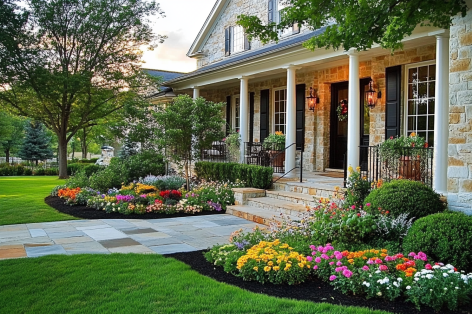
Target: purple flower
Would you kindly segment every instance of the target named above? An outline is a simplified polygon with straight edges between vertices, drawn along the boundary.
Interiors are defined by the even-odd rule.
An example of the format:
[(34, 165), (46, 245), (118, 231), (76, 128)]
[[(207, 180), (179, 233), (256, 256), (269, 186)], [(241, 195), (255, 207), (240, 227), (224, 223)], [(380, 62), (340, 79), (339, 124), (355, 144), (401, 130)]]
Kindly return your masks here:
[(331, 275), (329, 278), (330, 281), (334, 281), (337, 277), (335, 275)]

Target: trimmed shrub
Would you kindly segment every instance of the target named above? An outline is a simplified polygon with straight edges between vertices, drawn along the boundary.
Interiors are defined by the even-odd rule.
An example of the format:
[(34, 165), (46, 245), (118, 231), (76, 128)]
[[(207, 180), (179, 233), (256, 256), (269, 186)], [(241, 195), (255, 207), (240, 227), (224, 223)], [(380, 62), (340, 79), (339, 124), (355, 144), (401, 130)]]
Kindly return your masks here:
[(198, 177), (210, 181), (231, 181), (229, 182), (243, 181), (247, 187), (251, 187), (263, 189), (269, 188), (272, 183), (273, 175), (273, 169), (270, 167), (266, 167), (254, 165), (250, 165), (235, 163), (202, 162), (197, 162), (195, 165), (195, 171)]
[(26, 168), (20, 165), (16, 166), (8, 166), (8, 165), (0, 168), (0, 176), (19, 176), (24, 175), (25, 171)]
[(72, 163), (67, 165), (67, 173), (70, 177), (70, 175), (74, 175), (80, 170), (86, 167), (87, 165), (88, 164), (76, 163)]
[(460, 212), (445, 212), (428, 216), (417, 220), (410, 229), (407, 235), (404, 239), (403, 246), (405, 252), (415, 252), (422, 251), (433, 258), (435, 261), (452, 264), (459, 269), (467, 271), (472, 271), (472, 218)]
[(83, 168), (85, 172), (88, 177), (92, 176), (93, 174), (103, 169), (105, 167), (93, 164), (88, 164), (90, 165), (87, 165)]
[(421, 182), (405, 180), (395, 180), (384, 184), (379, 188), (372, 191), (364, 201), (364, 205), (370, 203), (370, 206), (363, 207), (374, 214), (378, 213), (379, 208), (393, 216), (396, 217), (404, 213), (408, 214), (408, 217), (416, 219), (440, 212), (444, 211), (444, 205), (440, 200), (440, 196), (429, 187)]

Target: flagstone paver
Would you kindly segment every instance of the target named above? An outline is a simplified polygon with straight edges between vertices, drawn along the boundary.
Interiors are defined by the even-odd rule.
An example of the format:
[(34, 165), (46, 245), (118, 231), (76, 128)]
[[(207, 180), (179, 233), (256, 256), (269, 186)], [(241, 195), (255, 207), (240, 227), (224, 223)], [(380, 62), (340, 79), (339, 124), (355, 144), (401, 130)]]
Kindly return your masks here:
[(99, 254), (120, 253), (167, 254), (205, 249), (217, 244), (224, 244), (229, 242), (229, 235), (238, 229), (248, 230), (261, 225), (230, 215), (223, 214), (221, 215), (213, 215), (146, 220), (142, 219), (80, 220), (0, 226), (0, 260), (4, 259), (28, 257), (36, 257), (55, 254)]

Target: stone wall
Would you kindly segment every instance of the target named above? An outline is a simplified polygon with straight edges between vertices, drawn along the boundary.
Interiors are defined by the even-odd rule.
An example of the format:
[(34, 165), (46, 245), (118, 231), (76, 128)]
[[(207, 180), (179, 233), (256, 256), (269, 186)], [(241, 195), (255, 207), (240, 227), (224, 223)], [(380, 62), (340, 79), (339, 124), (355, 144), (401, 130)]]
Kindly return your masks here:
[(448, 203), (450, 208), (463, 211), (472, 216), (472, 63), (472, 10), (463, 18), (458, 16), (453, 19), (453, 25), (450, 30), (450, 112), (449, 116), (448, 179)]
[[(331, 84), (348, 80), (349, 76), (348, 58), (346, 55), (346, 62), (339, 66), (322, 69), (318, 67), (305, 67), (297, 71), (296, 78), (296, 84), (306, 84), (306, 96), (309, 96), (309, 86), (313, 87), (320, 99), (320, 104), (317, 104), (315, 112), (305, 109), (305, 134), (304, 169), (310, 171), (322, 171), (329, 166), (330, 125), (331, 105)], [(435, 44), (416, 48), (399, 51), (392, 55), (387, 52), (385, 55), (375, 57), (360, 63), (360, 78), (374, 78), (374, 89), (382, 91), (382, 98), (377, 103), (376, 107), (371, 110), (370, 135), (370, 145), (375, 145), (384, 141), (385, 125), (385, 69), (391, 66), (402, 65), (435, 59)], [(251, 141), (260, 141), (259, 135), (260, 127), (260, 90), (270, 89), (270, 101), (272, 105), (273, 89), (286, 86), (286, 76), (282, 77), (253, 83), (249, 80), (249, 92), (255, 92), (254, 131), (254, 137)], [(216, 89), (201, 89), (201, 96), (209, 100), (217, 102), (226, 101), (226, 96), (232, 96), (239, 95), (239, 85), (235, 84), (234, 86)]]

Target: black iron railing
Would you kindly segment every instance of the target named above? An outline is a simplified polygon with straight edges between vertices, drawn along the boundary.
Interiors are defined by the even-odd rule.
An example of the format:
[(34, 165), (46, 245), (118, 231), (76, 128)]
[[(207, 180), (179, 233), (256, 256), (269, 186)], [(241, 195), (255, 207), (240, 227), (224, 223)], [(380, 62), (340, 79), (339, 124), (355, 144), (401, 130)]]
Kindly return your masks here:
[(393, 150), (383, 151), (377, 146), (360, 146), (360, 169), (361, 175), (371, 182), (382, 180), (387, 181), (394, 179), (408, 179), (422, 182), (432, 188), (433, 172), (433, 148), (429, 148), (405, 147)]
[(287, 148), (282, 147), (278, 144), (271, 143), (269, 144), (265, 144), (257, 142), (245, 142), (245, 163), (248, 164), (264, 166), (273, 168), (275, 173), (285, 173), (285, 153)]
[(229, 152), (226, 143), (222, 141), (215, 141), (214, 143), (213, 141), (211, 148), (207, 149), (202, 149), (201, 152), (201, 159), (202, 161), (223, 162), (230, 162), (231, 160)]

